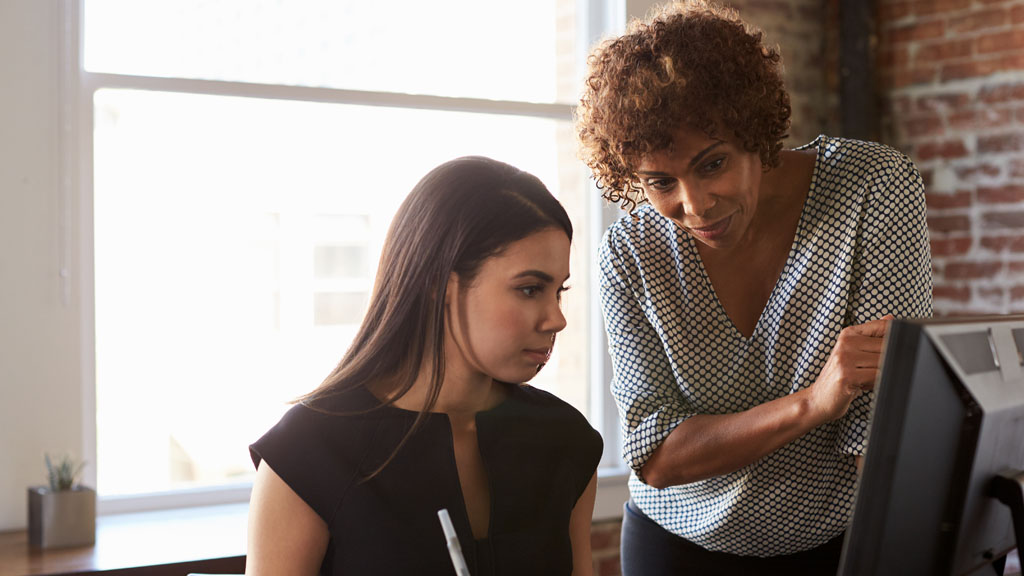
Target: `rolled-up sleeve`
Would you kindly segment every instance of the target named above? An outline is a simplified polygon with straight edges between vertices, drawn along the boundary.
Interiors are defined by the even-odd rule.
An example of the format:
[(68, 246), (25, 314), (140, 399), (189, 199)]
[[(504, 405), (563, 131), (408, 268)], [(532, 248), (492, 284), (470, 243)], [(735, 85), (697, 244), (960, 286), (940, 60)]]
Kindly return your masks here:
[(616, 238), (617, 227), (613, 226), (605, 235), (599, 254), (600, 270), (600, 294), (604, 321), (613, 371), (611, 383), (611, 392), (616, 402), (623, 428), (623, 459), (642, 481), (641, 468), (676, 426), (694, 414), (681, 394), (662, 341), (643, 310), (648, 304), (643, 291), (639, 267), (633, 254), (623, 254), (623, 248)]

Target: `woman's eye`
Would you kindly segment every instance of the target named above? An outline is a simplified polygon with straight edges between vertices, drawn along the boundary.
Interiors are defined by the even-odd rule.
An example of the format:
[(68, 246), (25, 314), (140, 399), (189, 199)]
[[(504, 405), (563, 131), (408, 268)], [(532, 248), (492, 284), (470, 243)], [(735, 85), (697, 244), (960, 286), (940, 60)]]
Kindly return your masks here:
[(560, 304), (562, 300), (562, 296), (565, 291), (569, 289), (569, 286), (566, 286), (562, 285), (564, 286), (559, 287), (556, 294), (556, 299)]
[(518, 288), (525, 296), (530, 297), (535, 296), (542, 289), (537, 286), (529, 286), (525, 287)]
[(724, 162), (724, 158), (720, 158), (707, 163), (702, 166), (702, 171), (706, 173), (711, 173), (716, 171), (721, 168)]
[(649, 189), (656, 191), (662, 191), (666, 190), (671, 187), (672, 183), (671, 179), (650, 179), (645, 182), (645, 186)]

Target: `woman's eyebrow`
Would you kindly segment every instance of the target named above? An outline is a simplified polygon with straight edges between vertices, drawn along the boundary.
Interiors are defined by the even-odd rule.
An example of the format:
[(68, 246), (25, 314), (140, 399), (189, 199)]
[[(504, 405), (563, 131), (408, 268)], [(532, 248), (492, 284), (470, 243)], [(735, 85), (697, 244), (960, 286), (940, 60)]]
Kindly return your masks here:
[(521, 272), (512, 278), (514, 279), (518, 279), (526, 277), (534, 277), (543, 281), (547, 282), (551, 282), (555, 279), (551, 275), (542, 271), (533, 269), (529, 269)]
[[(688, 164), (691, 168), (698, 163), (706, 156), (718, 147), (725, 144), (725, 142), (720, 140), (713, 143), (699, 152), (690, 160)], [(658, 171), (649, 171), (637, 170), (636, 175), (644, 177), (670, 177), (670, 174)]]
[(689, 163), (689, 166), (692, 167), (700, 161), (704, 157), (718, 147), (726, 143), (723, 141), (719, 140), (705, 148), (692, 158)]
[[(520, 279), (526, 277), (533, 277), (544, 282), (551, 283), (556, 279), (549, 274), (540, 270), (530, 269), (521, 272), (513, 277), (513, 279)], [(570, 276), (568, 274), (562, 281), (563, 283), (569, 280)]]

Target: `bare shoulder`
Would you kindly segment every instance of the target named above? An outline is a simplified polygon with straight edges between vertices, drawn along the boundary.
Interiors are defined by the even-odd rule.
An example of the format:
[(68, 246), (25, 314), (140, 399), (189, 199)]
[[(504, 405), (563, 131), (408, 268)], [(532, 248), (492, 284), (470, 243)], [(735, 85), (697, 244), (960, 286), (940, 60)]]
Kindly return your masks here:
[(263, 460), (259, 465), (250, 500), (246, 575), (275, 574), (318, 575), (326, 550), (329, 536), (327, 523)]

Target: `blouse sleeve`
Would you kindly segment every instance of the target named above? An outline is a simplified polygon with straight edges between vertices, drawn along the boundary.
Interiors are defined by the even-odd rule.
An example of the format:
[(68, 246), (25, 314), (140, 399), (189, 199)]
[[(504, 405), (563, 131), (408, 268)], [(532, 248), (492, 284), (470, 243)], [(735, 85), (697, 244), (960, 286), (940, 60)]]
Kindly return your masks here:
[(606, 234), (599, 254), (601, 303), (613, 371), (611, 385), (611, 391), (617, 405), (623, 429), (623, 459), (642, 481), (641, 469), (664, 440), (679, 424), (695, 414), (680, 392), (661, 338), (644, 313), (645, 304), (638, 265), (631, 255), (624, 257), (616, 237), (617, 226), (613, 226)]
[[(890, 155), (885, 159), (881, 177), (870, 183), (865, 193), (864, 210), (857, 237), (858, 245), (854, 263), (850, 302), (845, 325), (856, 325), (890, 314), (897, 318), (929, 318), (932, 313), (931, 257), (927, 225), (924, 188), (920, 174), (908, 157), (893, 150)], [(875, 396), (873, 392), (855, 398), (841, 424), (839, 451), (853, 455), (863, 455), (866, 449), (870, 411)]]

